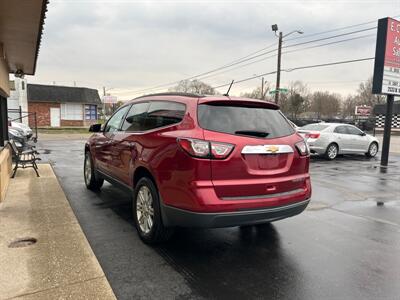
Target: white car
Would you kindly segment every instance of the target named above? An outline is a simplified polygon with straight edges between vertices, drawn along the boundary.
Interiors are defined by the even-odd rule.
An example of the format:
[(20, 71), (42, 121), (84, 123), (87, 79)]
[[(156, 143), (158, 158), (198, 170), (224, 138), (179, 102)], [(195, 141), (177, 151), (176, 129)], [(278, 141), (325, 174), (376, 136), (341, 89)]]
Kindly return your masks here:
[(315, 123), (313, 124), (309, 124), (298, 129), (298, 133), (302, 135), (308, 144), (311, 153), (325, 156), (327, 159), (332, 160), (336, 158), (338, 154), (364, 154), (368, 157), (374, 157), (378, 153), (379, 147), (379, 141), (373, 136), (369, 135), (352, 125), (337, 123)]
[(23, 134), (28, 140), (32, 137), (33, 133), (31, 128), (28, 126), (24, 124), (19, 122), (11, 121), (11, 127), (20, 129), (23, 133)]

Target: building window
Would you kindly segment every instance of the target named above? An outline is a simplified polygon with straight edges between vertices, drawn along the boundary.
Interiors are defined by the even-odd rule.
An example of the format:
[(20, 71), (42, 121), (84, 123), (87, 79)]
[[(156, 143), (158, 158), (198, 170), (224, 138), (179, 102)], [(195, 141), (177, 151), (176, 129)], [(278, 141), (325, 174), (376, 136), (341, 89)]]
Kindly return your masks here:
[(64, 103), (62, 104), (61, 105), (61, 119), (66, 120), (83, 120), (83, 113), (82, 104)]
[(97, 106), (95, 105), (85, 105), (85, 120), (97, 120)]

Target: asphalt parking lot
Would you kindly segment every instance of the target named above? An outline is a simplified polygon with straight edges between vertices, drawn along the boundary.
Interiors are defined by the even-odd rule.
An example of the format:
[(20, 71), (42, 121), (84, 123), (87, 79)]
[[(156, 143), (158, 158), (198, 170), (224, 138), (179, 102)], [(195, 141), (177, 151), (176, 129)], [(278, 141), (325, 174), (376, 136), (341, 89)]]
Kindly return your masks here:
[[(89, 192), (84, 186), (82, 166), (84, 141), (80, 140), (40, 141), (37, 146), (43, 161), (50, 161), (82, 228), (118, 299), (156, 298), (173, 299), (229, 298), (235, 299), (400, 299), (400, 155), (391, 155), (389, 169), (380, 169), (378, 159), (369, 160), (363, 157), (340, 157), (335, 161), (327, 161), (317, 158), (312, 158), (311, 169), (313, 192), (312, 201), (308, 209), (299, 216), (279, 221), (263, 228), (237, 228), (205, 230), (179, 229), (170, 242), (153, 248), (143, 244), (138, 237), (134, 229), (129, 195), (108, 184), (98, 193)], [(377, 202), (384, 202), (384, 206), (377, 206)]]

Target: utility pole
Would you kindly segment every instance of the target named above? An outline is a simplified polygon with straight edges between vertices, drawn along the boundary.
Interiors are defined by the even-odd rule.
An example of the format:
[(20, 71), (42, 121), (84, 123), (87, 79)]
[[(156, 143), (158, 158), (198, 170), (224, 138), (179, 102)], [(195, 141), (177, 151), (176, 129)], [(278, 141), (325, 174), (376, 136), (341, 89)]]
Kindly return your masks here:
[(282, 32), (279, 32), (278, 43), (278, 49), (277, 68), (277, 75), (275, 93), (275, 103), (278, 103), (279, 101), (279, 95), (280, 81), (281, 63), (281, 52), (283, 35)]
[(105, 86), (103, 86), (103, 117), (105, 121), (106, 119), (105, 102), (106, 90)]
[(280, 87), (280, 83), (281, 63), (281, 53), (283, 38), (284, 38), (294, 33), (303, 34), (303, 31), (299, 30), (295, 30), (290, 32), (287, 34), (283, 35), (282, 31), (280, 31), (278, 35), (277, 33), (278, 29), (278, 25), (274, 24), (273, 26), (272, 24), (272, 30), (278, 38), (278, 45), (277, 64), (277, 75), (275, 93), (275, 103), (279, 102)]
[(261, 99), (264, 100), (264, 77), (262, 77), (261, 90)]

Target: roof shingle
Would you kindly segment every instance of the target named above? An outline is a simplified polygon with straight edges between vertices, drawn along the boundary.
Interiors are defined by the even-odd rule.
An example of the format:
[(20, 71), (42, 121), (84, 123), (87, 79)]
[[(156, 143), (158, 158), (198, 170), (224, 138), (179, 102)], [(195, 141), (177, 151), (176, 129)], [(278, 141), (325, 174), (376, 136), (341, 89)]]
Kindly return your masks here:
[(75, 103), (102, 104), (97, 90), (83, 87), (74, 87), (62, 86), (50, 85), (28, 84), (27, 89), (28, 102), (43, 102), (66, 103)]

